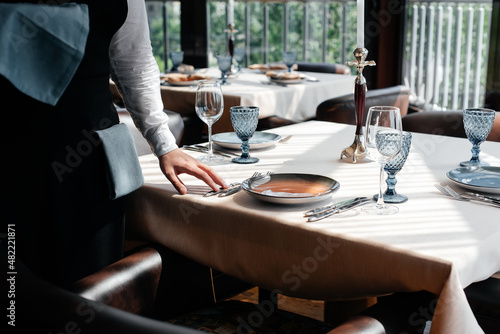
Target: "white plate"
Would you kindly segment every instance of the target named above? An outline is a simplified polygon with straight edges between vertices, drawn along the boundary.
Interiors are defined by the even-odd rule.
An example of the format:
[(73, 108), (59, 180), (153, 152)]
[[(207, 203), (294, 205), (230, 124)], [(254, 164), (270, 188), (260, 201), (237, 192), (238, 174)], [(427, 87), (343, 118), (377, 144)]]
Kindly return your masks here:
[(165, 83), (174, 86), (194, 86), (198, 85), (198, 84), (201, 80), (182, 81), (171, 82), (165, 80)]
[(269, 77), (269, 80), (272, 82), (280, 83), (285, 84), (295, 84), (302, 83), (306, 81), (306, 78), (292, 79), (278, 79)]
[[(273, 133), (256, 131), (252, 137), (249, 141), (250, 149), (260, 149), (269, 147), (273, 145), (281, 139), (281, 136)], [(225, 132), (212, 135), (212, 141), (216, 144), (222, 147), (233, 149), (241, 149), (241, 141), (234, 132)]]
[(500, 167), (463, 167), (454, 169), (447, 172), (447, 176), (451, 181), (460, 186), (474, 191), (490, 193), (500, 194)]
[(333, 194), (341, 185), (335, 180), (324, 176), (311, 174), (300, 174), (284, 173), (282, 174), (275, 174), (259, 176), (247, 179), (242, 184), (242, 189), (252, 196), (260, 200), (273, 203), (284, 204), (302, 204), (320, 201), (325, 199)]

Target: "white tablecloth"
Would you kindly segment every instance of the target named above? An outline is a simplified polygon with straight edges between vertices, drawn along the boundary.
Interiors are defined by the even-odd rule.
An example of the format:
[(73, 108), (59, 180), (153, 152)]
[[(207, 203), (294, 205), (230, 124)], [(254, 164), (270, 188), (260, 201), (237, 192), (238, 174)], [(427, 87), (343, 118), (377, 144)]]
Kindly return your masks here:
[[(448, 170), (458, 167), (459, 162), (470, 158), (470, 143), (465, 139), (419, 134), (414, 134), (411, 151), (405, 167), (397, 176), (396, 190), (409, 197), (408, 202), (398, 205), (400, 213), (390, 216), (372, 216), (364, 213), (329, 218), (315, 223), (307, 223), (301, 214), (308, 209), (329, 202), (299, 205), (281, 205), (261, 202), (242, 191), (230, 197), (201, 197), (209, 188), (190, 176), (181, 177), (188, 186), (188, 195), (179, 196), (161, 173), (153, 156), (140, 157), (146, 185), (134, 194), (128, 211), (130, 224), (136, 231), (202, 263), (270, 290), (277, 289), (288, 295), (313, 299), (334, 300), (360, 298), (394, 292), (427, 290), (438, 295), (433, 323), (431, 333), (481, 333), (462, 290), (473, 282), (485, 279), (500, 270), (500, 209), (452, 199), (441, 194), (433, 185), (439, 182), (452, 184), (445, 175)], [(225, 164), (214, 168), (229, 182), (241, 181), (258, 171), (308, 173), (329, 176), (340, 182), (340, 189), (333, 195), (334, 199), (359, 196), (370, 196), (378, 191), (378, 166), (374, 162), (353, 164), (339, 160), (341, 150), (351, 144), (354, 134), (354, 126), (314, 121), (276, 129), (272, 132), (294, 135), (289, 141), (271, 148), (249, 153), (261, 159), (259, 163), (252, 165)], [(482, 144), (481, 159), (500, 167), (500, 143), (487, 142)], [(416, 320), (428, 320), (419, 315)]]
[(270, 81), (266, 78), (264, 74), (246, 73), (244, 72), (229, 79), (230, 85), (221, 86), (224, 94), (241, 96), (241, 105), (255, 105), (260, 107), (260, 117), (266, 117), (274, 115), (295, 121), (303, 121), (315, 117), (316, 107), (322, 102), (328, 99), (352, 93), (354, 88), (354, 76), (350, 76), (335, 74), (316, 73), (302, 72), (308, 76), (311, 76), (319, 80), (318, 82), (305, 81), (304, 83), (294, 84), (290, 84), (285, 87), (274, 84), (262, 84)]
[[(277, 116), (296, 121), (303, 121), (315, 117), (316, 107), (322, 102), (328, 99), (352, 93), (354, 88), (354, 76), (347, 75), (304, 72), (302, 73), (320, 80), (317, 82), (306, 81), (296, 84), (290, 84), (285, 87), (275, 84), (271, 84), (265, 75), (256, 71), (251, 72), (247, 70), (229, 77), (228, 82), (231, 84), (222, 86), (226, 104), (226, 110), (235, 105), (254, 105), (260, 107), (260, 118), (271, 116)], [(162, 89), (163, 100), (165, 108), (183, 114), (194, 111), (195, 86), (185, 87), (177, 87), (163, 84)], [(219, 78), (221, 72), (217, 69), (210, 69), (205, 75)]]

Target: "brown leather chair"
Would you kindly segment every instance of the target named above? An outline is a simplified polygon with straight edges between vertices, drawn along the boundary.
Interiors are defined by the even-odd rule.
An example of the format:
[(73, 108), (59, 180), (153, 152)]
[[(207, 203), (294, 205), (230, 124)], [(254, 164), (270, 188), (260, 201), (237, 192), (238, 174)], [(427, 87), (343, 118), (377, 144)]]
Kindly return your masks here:
[(349, 66), (343, 64), (323, 63), (298, 62), (297, 62), (297, 71), (314, 72), (326, 73), (339, 74), (343, 74), (347, 75), (351, 74), (351, 70)]
[(297, 122), (277, 116), (270, 116), (258, 120), (257, 131), (260, 131), (290, 125), (294, 124)]
[[(316, 119), (318, 120), (335, 122), (356, 125), (354, 94), (349, 94), (341, 97), (330, 99), (323, 102), (316, 108)], [(392, 87), (372, 90), (368, 90), (366, 94), (365, 111), (366, 111), (373, 106), (395, 106), (400, 108), (401, 116), (405, 116), (408, 111), (410, 90), (405, 86), (394, 86)]]
[[(463, 111), (421, 111), (423, 112), (414, 113), (406, 115), (402, 120), (403, 124), (403, 129), (406, 131), (448, 136), (465, 138), (466, 135), (463, 124)], [(500, 142), (500, 112), (497, 112), (495, 118), (492, 130), (487, 138), (488, 141), (493, 141)]]
[[(268, 312), (269, 306), (263, 311), (255, 304), (233, 301), (214, 302), (214, 294), (210, 280), (199, 279), (208, 273), (209, 269), (163, 247), (156, 245), (149, 245), (131, 253), (121, 260), (87, 277), (64, 289), (51, 284), (31, 273), (21, 262), (17, 260), (16, 305), (16, 324), (20, 329), (35, 330), (39, 332), (64, 332), (81, 330), (82, 333), (162, 333), (191, 334), (200, 333), (202, 328), (233, 326), (237, 326), (236, 319), (249, 319), (247, 327), (256, 312)], [(262, 327), (274, 330), (278, 333), (326, 333), (330, 334), (387, 333), (384, 328), (391, 328), (396, 323), (408, 324), (407, 318), (394, 319), (390, 314), (394, 307), (402, 307), (399, 303), (392, 303), (388, 314), (383, 303), (376, 304), (377, 308), (368, 310), (366, 314), (353, 317), (335, 328), (325, 323), (276, 308), (271, 314), (264, 314)], [(218, 291), (217, 298), (224, 299), (229, 297), (238, 290), (226, 288)], [(282, 328), (283, 323), (288, 327), (292, 327), (291, 332)], [(255, 327), (256, 333), (261, 333), (259, 327)]]

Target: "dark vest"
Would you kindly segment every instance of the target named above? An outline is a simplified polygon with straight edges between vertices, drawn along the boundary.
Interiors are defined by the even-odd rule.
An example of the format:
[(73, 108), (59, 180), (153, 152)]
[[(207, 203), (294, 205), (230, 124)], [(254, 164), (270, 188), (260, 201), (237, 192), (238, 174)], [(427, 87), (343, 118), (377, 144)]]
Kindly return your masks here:
[[(95, 130), (107, 128), (119, 122), (109, 88), (109, 44), (112, 37), (124, 22), (127, 14), (127, 0), (90, 0), (73, 2), (89, 4), (90, 28), (84, 57), (73, 79), (56, 106), (51, 106), (32, 99), (20, 92), (4, 78), (0, 76), (1, 112), (3, 123), (2, 141), (7, 148), (5, 155), (8, 167), (8, 181), (2, 195), (3, 211), (7, 213), (7, 224), (15, 224), (16, 230), (17, 256), (35, 273), (53, 282), (64, 285), (91, 273), (121, 258), (123, 250), (124, 224), (123, 200), (109, 200), (106, 186), (104, 158), (102, 148), (91, 132)], [(23, 0), (22, 2), (61, 4), (58, 0), (44, 2)], [(10, 103), (15, 107), (6, 108)]]

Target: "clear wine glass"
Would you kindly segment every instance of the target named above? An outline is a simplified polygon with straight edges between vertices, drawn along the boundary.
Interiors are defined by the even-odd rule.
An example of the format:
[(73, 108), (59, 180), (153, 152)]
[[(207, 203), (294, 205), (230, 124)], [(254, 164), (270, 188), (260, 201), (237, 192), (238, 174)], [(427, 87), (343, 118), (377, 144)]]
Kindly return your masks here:
[(224, 160), (224, 157), (213, 154), (212, 141), (212, 126), (222, 115), (224, 107), (223, 94), (219, 83), (216, 81), (203, 80), (198, 84), (196, 94), (195, 108), (198, 116), (208, 127), (208, 155), (199, 156), (198, 160), (208, 165), (214, 165)]
[(469, 161), (464, 161), (459, 164), (462, 166), (489, 166), (489, 163), (481, 162), (479, 158), (480, 148), (480, 144), (485, 141), (492, 128), (496, 112), (494, 110), (482, 108), (471, 108), (463, 110), (463, 123), (466, 134), (469, 140), (473, 145), (471, 150), (472, 156)]
[(397, 213), (400, 210), (395, 206), (384, 204), (383, 195), (384, 168), (386, 164), (398, 154), (402, 146), (402, 137), (403, 139), (401, 117), (399, 108), (386, 106), (376, 106), (369, 109), (366, 120), (366, 125), (364, 138), (366, 150), (370, 157), (378, 162), (380, 166), (379, 185), (379, 193), (376, 205), (371, 204), (362, 208), (363, 212), (376, 215), (388, 215)]
[(222, 55), (218, 55), (216, 56), (219, 70), (221, 71), (222, 75), (222, 85), (228, 84), (227, 81), (227, 73), (230, 69), (232, 64), (232, 59), (231, 55), (227, 54), (228, 55), (224, 54)]
[(183, 51), (180, 51), (176, 52), (170, 52), (169, 55), (172, 62), (173, 70), (174, 73), (178, 73), (178, 68), (182, 63), (184, 55), (184, 53)]
[(282, 53), (283, 57), (283, 61), (288, 68), (288, 72), (291, 72), (292, 67), (295, 63), (296, 62), (297, 54), (295, 51), (286, 51)]
[(234, 158), (231, 160), (236, 163), (245, 164), (255, 163), (259, 161), (259, 158), (251, 157), (249, 153), (249, 144), (248, 142), (255, 132), (258, 122), (259, 112), (259, 108), (255, 106), (234, 106), (230, 108), (230, 116), (233, 127), (237, 136), (242, 142), (241, 149), (242, 147), (242, 153), (240, 157)]

